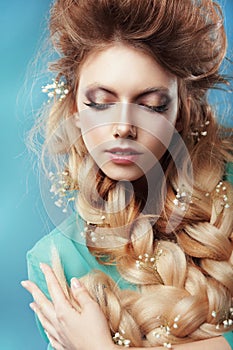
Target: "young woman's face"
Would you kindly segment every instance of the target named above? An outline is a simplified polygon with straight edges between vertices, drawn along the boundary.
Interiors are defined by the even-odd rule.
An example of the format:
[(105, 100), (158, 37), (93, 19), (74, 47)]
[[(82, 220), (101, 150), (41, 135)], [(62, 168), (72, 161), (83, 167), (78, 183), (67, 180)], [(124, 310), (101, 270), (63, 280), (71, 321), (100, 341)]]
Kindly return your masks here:
[(82, 136), (87, 149), (101, 170), (109, 177), (115, 180), (124, 180), (133, 181), (138, 179), (149, 171), (161, 158), (169, 145), (173, 134), (176, 121), (178, 108), (177, 79), (162, 68), (153, 58), (134, 48), (119, 44), (107, 48), (103, 51), (90, 54), (82, 66), (80, 73), (79, 85), (77, 95), (77, 106), (79, 114), (77, 124), (81, 129)]

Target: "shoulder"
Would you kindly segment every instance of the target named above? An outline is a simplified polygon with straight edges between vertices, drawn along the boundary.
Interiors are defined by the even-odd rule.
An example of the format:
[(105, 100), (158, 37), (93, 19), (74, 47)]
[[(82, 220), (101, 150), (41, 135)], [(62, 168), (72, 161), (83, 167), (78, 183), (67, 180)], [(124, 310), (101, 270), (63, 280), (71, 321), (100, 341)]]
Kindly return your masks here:
[(39, 266), (41, 262), (51, 265), (52, 248), (55, 247), (59, 254), (67, 281), (69, 281), (73, 276), (79, 278), (94, 270), (100, 270), (113, 278), (120, 288), (125, 289), (134, 289), (136, 287), (127, 282), (122, 278), (117, 270), (115, 265), (105, 265), (99, 264), (95, 257), (90, 253), (81, 234), (84, 228), (84, 224), (80, 216), (72, 215), (59, 226), (50, 233), (37, 242), (32, 249), (28, 251), (27, 255), (28, 275), (29, 279), (36, 283), (41, 288), (46, 295), (47, 291), (47, 286)]
[(52, 247), (56, 247), (60, 253), (67, 250), (68, 247), (72, 247), (77, 242), (76, 251), (79, 244), (84, 244), (83, 239), (81, 233), (83, 229), (83, 223), (82, 219), (78, 216), (73, 214), (52, 231), (48, 234), (42, 237), (27, 253), (27, 258), (28, 260), (32, 259), (36, 260), (40, 260), (40, 262), (50, 263), (50, 259), (51, 251)]
[(82, 234), (84, 224), (82, 219), (76, 215), (71, 215), (69, 218), (47, 235), (41, 238), (27, 253), (27, 262), (29, 279), (40, 285), (44, 283), (44, 279), (39, 266), (41, 262), (51, 265), (52, 248), (56, 248), (62, 263), (67, 280), (75, 276), (78, 278), (86, 274), (91, 270), (92, 266), (96, 264), (95, 258), (90, 253), (85, 244), (85, 240), (83, 239)]

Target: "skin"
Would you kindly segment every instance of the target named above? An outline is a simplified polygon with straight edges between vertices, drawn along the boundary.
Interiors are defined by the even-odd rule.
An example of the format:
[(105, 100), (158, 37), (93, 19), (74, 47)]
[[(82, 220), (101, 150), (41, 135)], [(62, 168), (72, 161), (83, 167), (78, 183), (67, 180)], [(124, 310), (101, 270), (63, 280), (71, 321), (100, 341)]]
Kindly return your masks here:
[[(92, 349), (99, 350), (116, 350), (122, 348), (112, 342), (107, 322), (99, 306), (90, 296), (84, 285), (76, 278), (71, 278), (71, 291), (73, 296), (80, 306), (80, 311), (77, 311), (66, 298), (52, 270), (47, 264), (41, 264), (40, 266), (45, 277), (51, 298), (50, 302), (41, 291), (32, 281), (21, 281), (22, 286), (30, 292), (34, 299), (30, 306), (37, 315), (46, 332), (52, 347), (57, 350), (88, 350)], [(171, 349), (178, 350), (230, 350), (230, 346), (223, 337), (220, 337), (181, 345), (174, 345)], [(151, 347), (151, 350), (165, 349), (163, 347)], [(144, 348), (131, 348), (137, 350), (141, 350)]]
[[(121, 45), (114, 45), (101, 52), (91, 54), (83, 64), (79, 75), (80, 79), (77, 94), (77, 107), (79, 114), (76, 125), (80, 128), (87, 149), (103, 172), (112, 179), (133, 181), (140, 180), (143, 175), (151, 172), (168, 147), (176, 126), (178, 105), (177, 79), (162, 68), (155, 60), (136, 49)], [(35, 301), (29, 305), (38, 317), (47, 334), (49, 341), (55, 350), (116, 350), (120, 347), (114, 344), (105, 317), (97, 303), (92, 299), (85, 288), (76, 277), (71, 280), (71, 293), (80, 306), (79, 311), (74, 308), (64, 294), (51, 268), (47, 265), (41, 263), (41, 268), (46, 280), (51, 299), (49, 301), (41, 290), (31, 281), (23, 281), (21, 285), (30, 292)], [(210, 350), (230, 350), (229, 345), (223, 337), (218, 337), (207, 340), (171, 347), (178, 350)], [(164, 347), (154, 347), (150, 349), (164, 349)]]
[(90, 54), (82, 66), (77, 94), (77, 106), (79, 113), (77, 124), (80, 128), (86, 147), (98, 165), (107, 176), (115, 180), (124, 180), (133, 181), (138, 179), (148, 172), (161, 158), (170, 143), (173, 134), (177, 116), (178, 105), (177, 78), (164, 70), (153, 58), (138, 50), (137, 49), (120, 44), (109, 47), (103, 51)]

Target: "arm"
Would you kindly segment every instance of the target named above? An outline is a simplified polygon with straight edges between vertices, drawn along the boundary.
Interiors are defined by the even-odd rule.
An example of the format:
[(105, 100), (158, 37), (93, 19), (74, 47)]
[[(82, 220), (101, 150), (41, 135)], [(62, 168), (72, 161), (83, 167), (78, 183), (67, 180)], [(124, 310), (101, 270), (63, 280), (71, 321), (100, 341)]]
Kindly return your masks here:
[(47, 265), (41, 264), (47, 282), (48, 288), (52, 301), (50, 301), (38, 287), (36, 284), (30, 281), (23, 281), (22, 284), (32, 295), (35, 301), (29, 305), (37, 315), (53, 348), (57, 350), (88, 350), (92, 349), (101, 350), (115, 350), (115, 344), (113, 344), (109, 328), (106, 320), (98, 305), (89, 295), (85, 287), (81, 285), (78, 279), (73, 279), (71, 285), (74, 294), (78, 296), (77, 300), (80, 307), (79, 310), (75, 309), (66, 298), (51, 268)]
[[(73, 296), (77, 301), (80, 307), (79, 311), (72, 306), (65, 296), (52, 270), (48, 265), (42, 264), (41, 267), (45, 276), (49, 291), (52, 301), (50, 301), (32, 281), (23, 281), (22, 284), (33, 296), (34, 302), (30, 305), (37, 315), (49, 339), (52, 346), (57, 350), (88, 350), (92, 349), (99, 350), (120, 350), (119, 346), (113, 343), (109, 328), (106, 319), (99, 306), (90, 296), (88, 292), (78, 279), (74, 278), (71, 281), (71, 288)], [(232, 349), (223, 337), (218, 337), (206, 340), (171, 346), (175, 350), (228, 350)], [(152, 350), (164, 349), (164, 347), (151, 347)], [(132, 348), (136, 350), (141, 350), (145, 348)]]

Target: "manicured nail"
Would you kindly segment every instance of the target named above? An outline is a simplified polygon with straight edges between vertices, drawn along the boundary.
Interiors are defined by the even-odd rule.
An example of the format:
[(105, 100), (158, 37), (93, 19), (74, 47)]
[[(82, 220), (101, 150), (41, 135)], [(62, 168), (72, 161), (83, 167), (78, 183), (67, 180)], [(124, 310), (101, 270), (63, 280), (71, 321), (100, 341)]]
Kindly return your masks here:
[(27, 281), (22, 281), (20, 282), (23, 287), (26, 287), (27, 285)]
[(33, 302), (29, 304), (29, 306), (34, 312), (35, 310), (35, 306)]
[(71, 281), (71, 287), (75, 289), (81, 288), (82, 286), (80, 282), (77, 278), (72, 278)]
[(46, 271), (46, 265), (44, 263), (40, 263), (39, 265), (41, 270), (42, 270), (42, 272)]

